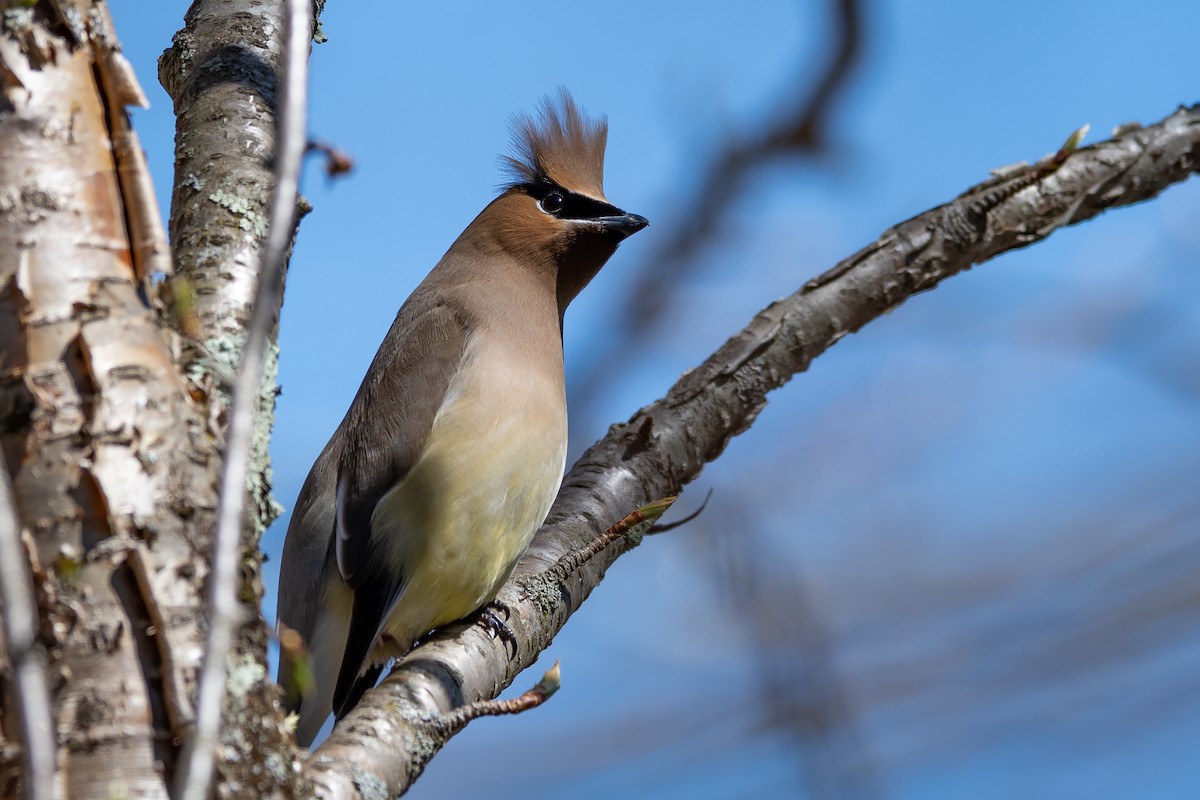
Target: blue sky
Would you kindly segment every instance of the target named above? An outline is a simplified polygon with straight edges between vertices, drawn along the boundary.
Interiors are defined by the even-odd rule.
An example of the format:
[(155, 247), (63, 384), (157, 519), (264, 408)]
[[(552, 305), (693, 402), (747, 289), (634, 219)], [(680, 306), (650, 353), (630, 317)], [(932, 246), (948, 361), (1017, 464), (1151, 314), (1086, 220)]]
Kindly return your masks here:
[[(883, 798), (1195, 796), (1200, 790), (1197, 618), (1183, 598), (1160, 595), (1183, 565), (1200, 566), (1200, 375), (1194, 366), (1200, 337), (1200, 184), (1194, 180), (1150, 204), (1113, 213), (970, 271), (846, 339), (775, 396), (760, 420), (680, 501), (690, 508), (712, 487), (711, 509), (694, 525), (650, 541), (619, 564), (546, 655), (563, 660), (564, 690), (543, 708), (516, 719), (476, 722), (435, 760), (411, 797), (448, 795), (607, 797), (617, 792), (693, 798), (819, 796), (836, 758), (848, 759)], [(312, 461), (336, 425), (400, 303), (496, 190), (508, 119), (560, 84), (611, 122), (605, 188), (613, 203), (651, 218), (572, 307), (566, 322), (567, 375), (577, 378), (603, 353), (632, 276), (681, 214), (710, 155), (728, 135), (760, 130), (820, 69), (829, 39), (825, 2), (607, 4), (330, 3), (324, 18), (329, 41), (312, 52), (310, 133), (353, 154), (356, 173), (331, 185), (312, 164), (303, 191), (315, 207), (300, 229), (282, 321), (282, 393), (273, 448), (279, 501), (289, 508)], [(831, 120), (827, 153), (765, 165), (752, 178), (645, 343), (604, 357), (607, 380), (571, 422), (574, 454), (664, 390), (764, 306), (906, 218), (947, 200), (997, 167), (1047, 154), (1085, 122), (1094, 141), (1125, 121), (1152, 122), (1197, 98), (1199, 5), (1186, 2), (895, 2), (867, 3), (863, 62)], [(767, 721), (774, 697), (746, 609), (722, 588), (728, 563), (749, 559), (754, 582), (801, 589), (824, 636), (820, 663), (848, 709), (846, 726), (830, 741), (800, 739)], [(174, 122), (154, 62), (180, 24), (185, 3), (112, 1), (118, 31), (154, 107), (134, 116), (167, 208)], [(795, 683), (812, 674), (813, 655), (781, 638), (777, 662), (796, 662)], [(267, 535), (268, 617), (286, 517)]]

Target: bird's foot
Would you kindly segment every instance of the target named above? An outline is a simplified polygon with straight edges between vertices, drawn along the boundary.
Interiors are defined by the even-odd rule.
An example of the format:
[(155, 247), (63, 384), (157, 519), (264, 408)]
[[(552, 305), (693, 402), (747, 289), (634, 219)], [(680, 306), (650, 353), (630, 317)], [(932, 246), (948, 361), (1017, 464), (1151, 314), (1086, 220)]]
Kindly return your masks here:
[(504, 603), (498, 600), (494, 600), (484, 605), (480, 610), (478, 623), (492, 634), (493, 638), (498, 638), (504, 642), (506, 646), (511, 645), (512, 651), (512, 658), (516, 657), (518, 649), (518, 642), (515, 634), (508, 625), (507, 621), (511, 616), (511, 609)]

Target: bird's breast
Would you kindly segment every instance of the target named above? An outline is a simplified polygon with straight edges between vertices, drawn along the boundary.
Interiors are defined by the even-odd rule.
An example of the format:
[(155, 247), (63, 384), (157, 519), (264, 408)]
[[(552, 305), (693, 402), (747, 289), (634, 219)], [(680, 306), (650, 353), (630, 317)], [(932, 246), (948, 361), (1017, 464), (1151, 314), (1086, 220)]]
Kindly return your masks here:
[[(461, 368), (451, 383), (421, 455), (403, 481), (379, 501), (372, 519), (372, 536), (383, 542), (396, 570), (405, 576), (405, 586), (382, 631), (394, 639), (399, 652), (430, 629), (463, 617), (493, 598), (544, 519), (559, 488), (565, 462), (567, 432), (561, 356), (537, 359), (522, 347), (476, 340), (469, 345)], [(376, 653), (377, 660), (399, 653)]]

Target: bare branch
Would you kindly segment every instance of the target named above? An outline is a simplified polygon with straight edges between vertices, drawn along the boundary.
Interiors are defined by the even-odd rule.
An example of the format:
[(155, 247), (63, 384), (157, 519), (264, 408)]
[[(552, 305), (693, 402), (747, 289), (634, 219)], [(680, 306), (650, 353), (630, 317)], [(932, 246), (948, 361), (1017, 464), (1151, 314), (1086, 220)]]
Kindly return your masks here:
[(205, 800), (209, 794), (225, 688), (225, 662), (240, 618), (238, 556), (245, 505), (247, 476), (268, 341), (281, 296), (285, 261), (295, 226), (300, 165), (305, 149), (307, 59), (311, 32), (308, 0), (286, 0), (284, 18), (284, 59), (281, 71), (275, 161), (276, 180), (271, 202), (267, 239), (253, 305), (253, 312), (233, 392), (228, 436), (222, 474), (209, 589), (210, 625), (198, 691), (196, 726), (181, 763), (178, 796), (188, 800)]
[(22, 750), (22, 774), (25, 796), (31, 800), (50, 800), (59, 796), (55, 774), (56, 745), (46, 673), (46, 654), (38, 639), (39, 616), (30, 569), (29, 557), (23, 544), (11, 481), (6, 465), (0, 459), (0, 602), (3, 612), (0, 616), (8, 658), (12, 662), (14, 697), (19, 721)]
[[(180, 350), (179, 367), (206, 393), (212, 420), (226, 422), (227, 390), (237, 369), (251, 320), (267, 236), (270, 196), (275, 179), (272, 169), (282, 50), (282, 4), (242, 0), (195, 0), (184, 17), (185, 23), (159, 61), (159, 79), (173, 101), (176, 119), (175, 175), (169, 223), (176, 276), (162, 287), (176, 314), (175, 324), (193, 344)], [(267, 383), (261, 399), (251, 475), (254, 529), (249, 548), (282, 510), (270, 495), (272, 477), (267, 443), (273, 419), (276, 358), (273, 328), (271, 354), (267, 362)]]
[(518, 697), (504, 701), (482, 701), (459, 707), (447, 714), (432, 721), (430, 725), (450, 731), (461, 729), (470, 721), (485, 716), (500, 716), (518, 714), (540, 706), (560, 689), (561, 682), (560, 665), (557, 661), (543, 676), (536, 685)]
[[(280, 4), (198, 0), (187, 10), (183, 26), (159, 60), (159, 80), (173, 101), (176, 118), (175, 177), (169, 225), (177, 278), (194, 299), (198, 337), (212, 351), (220, 340), (240, 340), (250, 323), (262, 259), (273, 176), (271, 161), (275, 149), (275, 120), (281, 59), (282, 10)], [(231, 347), (234, 356), (227, 370), (232, 373), (240, 347)]]
[(671, 496), (645, 505), (631, 512), (601, 534), (584, 545), (565, 554), (547, 570), (540, 574), (539, 578), (556, 584), (564, 582), (585, 563), (596, 556), (614, 542), (625, 536), (634, 547), (651, 530), (653, 525), (673, 504), (677, 497)]
[(496, 694), (538, 656), (624, 550), (610, 546), (559, 583), (542, 579), (547, 570), (568, 552), (581, 547), (633, 507), (676, 492), (722, 452), (732, 437), (748, 429), (765, 404), (767, 393), (783, 385), (838, 340), (946, 278), (1007, 251), (1038, 242), (1059, 227), (1087, 220), (1106, 210), (1145, 200), (1200, 170), (1200, 106), (1184, 108), (1151, 127), (1126, 130), (1097, 145), (989, 180), (946, 204), (900, 224), (793, 295), (768, 307), (699, 367), (683, 376), (663, 399), (643, 409), (587, 451), (569, 473), (549, 518), (498, 599), (512, 611), (507, 623), (518, 640), (514, 658), (475, 624), (454, 625), (408, 654), (377, 689), (370, 691), (305, 765), (319, 798), (358, 798), (369, 785), (396, 795), (413, 781), (447, 737), (432, 737), (426, 719)]

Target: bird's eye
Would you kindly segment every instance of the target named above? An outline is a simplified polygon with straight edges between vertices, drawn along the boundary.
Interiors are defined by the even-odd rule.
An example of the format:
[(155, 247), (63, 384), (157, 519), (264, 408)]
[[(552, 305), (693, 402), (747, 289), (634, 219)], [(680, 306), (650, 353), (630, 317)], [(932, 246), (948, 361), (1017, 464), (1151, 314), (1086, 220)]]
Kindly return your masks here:
[(554, 191), (548, 194), (541, 200), (540, 204), (543, 211), (550, 214), (555, 214), (563, 209), (564, 201), (563, 195), (560, 192)]

